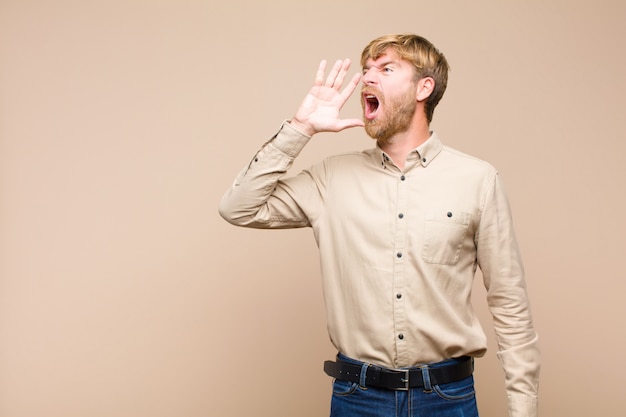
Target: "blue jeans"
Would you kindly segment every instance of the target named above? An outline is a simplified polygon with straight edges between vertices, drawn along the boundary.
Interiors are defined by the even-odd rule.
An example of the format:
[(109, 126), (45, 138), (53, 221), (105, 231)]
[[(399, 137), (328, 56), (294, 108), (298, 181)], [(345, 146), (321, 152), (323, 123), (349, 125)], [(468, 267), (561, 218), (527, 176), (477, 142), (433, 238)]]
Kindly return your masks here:
[[(459, 381), (440, 385), (427, 386), (422, 388), (413, 388), (406, 391), (399, 391), (370, 387), (364, 387), (357, 383), (335, 380), (333, 384), (333, 393), (331, 403), (331, 417), (478, 417), (473, 375)], [(338, 360), (359, 364), (363, 364), (339, 353)], [(452, 360), (427, 365), (432, 368), (448, 365)]]

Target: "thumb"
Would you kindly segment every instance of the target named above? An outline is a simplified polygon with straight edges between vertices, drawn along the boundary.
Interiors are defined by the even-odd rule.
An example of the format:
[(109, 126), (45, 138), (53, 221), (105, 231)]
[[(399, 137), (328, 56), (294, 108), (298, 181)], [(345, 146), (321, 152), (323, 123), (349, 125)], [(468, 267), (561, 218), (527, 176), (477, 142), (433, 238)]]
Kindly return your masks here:
[(355, 118), (351, 119), (345, 119), (339, 120), (337, 124), (338, 130), (339, 131), (355, 127), (360, 127), (364, 126), (364, 124), (363, 120)]

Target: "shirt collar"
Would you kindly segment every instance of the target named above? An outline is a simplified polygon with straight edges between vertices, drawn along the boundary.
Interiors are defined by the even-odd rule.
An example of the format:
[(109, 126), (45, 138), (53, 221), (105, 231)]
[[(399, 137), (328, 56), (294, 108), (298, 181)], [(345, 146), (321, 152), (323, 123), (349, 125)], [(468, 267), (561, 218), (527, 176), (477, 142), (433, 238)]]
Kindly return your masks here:
[[(438, 136), (435, 132), (431, 132), (430, 136), (423, 144), (412, 150), (410, 154), (407, 157), (408, 166), (413, 166), (419, 164), (426, 168), (430, 164), (443, 149), (443, 144)], [(376, 144), (377, 153), (380, 158), (382, 168), (385, 169), (390, 162), (391, 164), (391, 158)]]

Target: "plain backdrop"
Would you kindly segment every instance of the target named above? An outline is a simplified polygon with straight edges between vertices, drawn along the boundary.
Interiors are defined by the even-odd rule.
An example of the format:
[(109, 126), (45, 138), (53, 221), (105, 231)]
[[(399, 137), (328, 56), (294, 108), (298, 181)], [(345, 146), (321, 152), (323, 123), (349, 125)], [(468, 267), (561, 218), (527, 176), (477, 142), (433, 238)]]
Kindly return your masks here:
[[(625, 131), (626, 60), (624, 54), (626, 3), (620, 0), (436, 1), (362, 0), (274, 1), (150, 0), (70, 1), (0, 0), (0, 417), (73, 417), (328, 416), (331, 380), (322, 372), (322, 362), (335, 354), (326, 333), (316, 247), (310, 230), (257, 231), (231, 227), (217, 215), (218, 200), (253, 154), (293, 113), (310, 86), (320, 59), (350, 58), (357, 63), (362, 48), (373, 38), (387, 33), (414, 32), (427, 37), (446, 54), (452, 68), (447, 92), (436, 112), (433, 125), (446, 144), (486, 160), (499, 168), (511, 201), (535, 319), (543, 351), (540, 410), (542, 416), (612, 416), (621, 414), (626, 376), (619, 365), (626, 342), (624, 297), (626, 140)], [(476, 279), (474, 302), (490, 342), (488, 354), (477, 362), (478, 399), (482, 417), (505, 416), (505, 395), (480, 275)], [(361, 129), (316, 137), (296, 162), (294, 172), (330, 154), (373, 146)], [(360, 117), (360, 103), (353, 96), (344, 109), (345, 117)]]

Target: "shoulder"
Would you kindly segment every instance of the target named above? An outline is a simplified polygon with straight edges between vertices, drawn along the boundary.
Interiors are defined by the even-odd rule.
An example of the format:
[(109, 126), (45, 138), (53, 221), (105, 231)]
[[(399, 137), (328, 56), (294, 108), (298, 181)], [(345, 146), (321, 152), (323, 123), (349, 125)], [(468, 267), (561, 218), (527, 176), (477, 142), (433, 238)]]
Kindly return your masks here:
[(373, 161), (376, 155), (375, 149), (366, 149), (368, 150), (357, 151), (353, 151), (331, 155), (326, 157), (316, 164), (318, 166), (324, 166), (328, 168), (338, 169), (345, 168), (354, 168), (354, 166), (363, 166)]
[(458, 170), (468, 170), (482, 173), (488, 175), (493, 175), (497, 174), (497, 169), (490, 163), (477, 157), (458, 150), (445, 145), (444, 145), (440, 156), (447, 162), (455, 165)]

